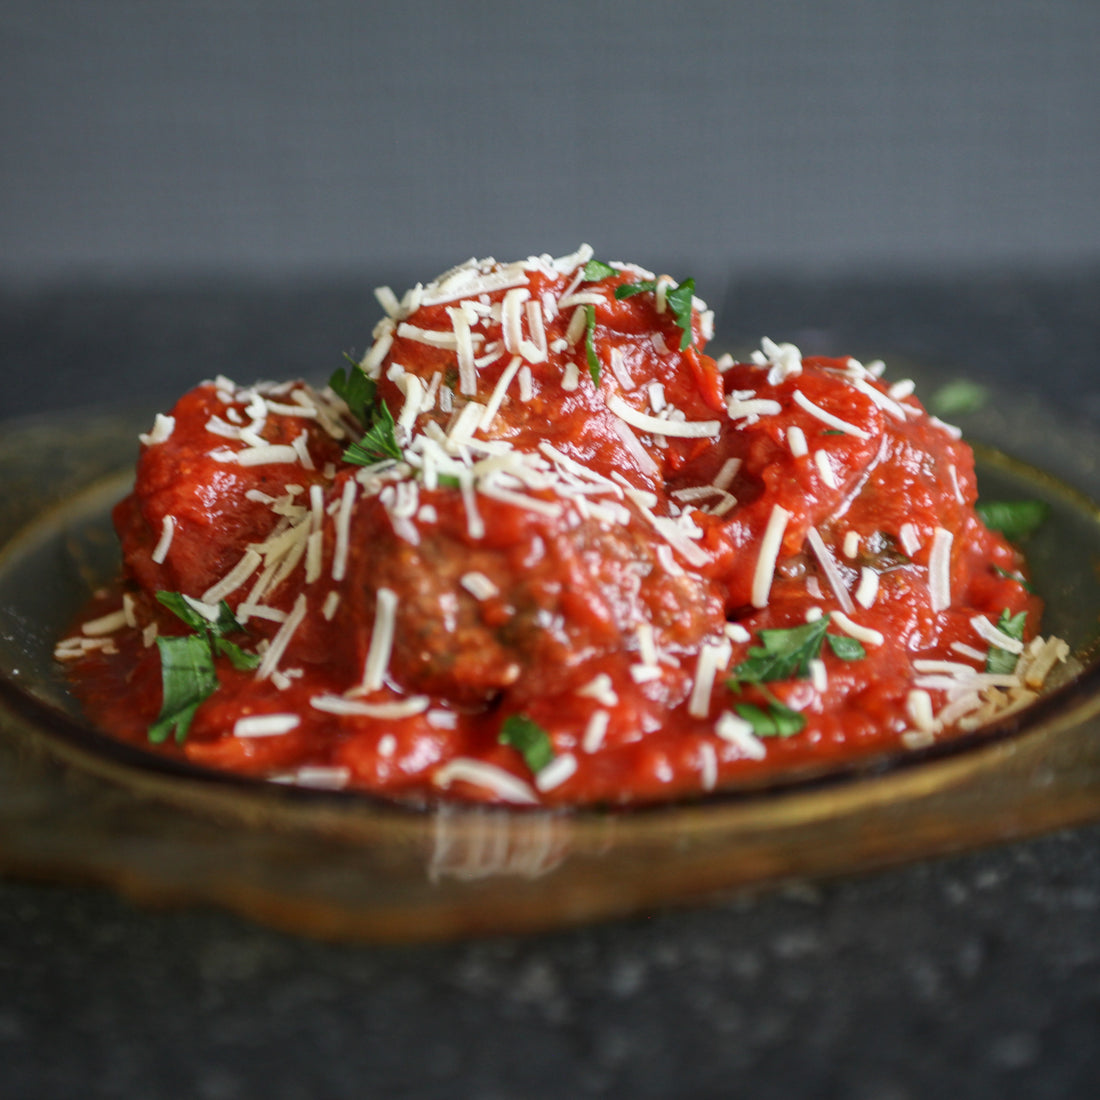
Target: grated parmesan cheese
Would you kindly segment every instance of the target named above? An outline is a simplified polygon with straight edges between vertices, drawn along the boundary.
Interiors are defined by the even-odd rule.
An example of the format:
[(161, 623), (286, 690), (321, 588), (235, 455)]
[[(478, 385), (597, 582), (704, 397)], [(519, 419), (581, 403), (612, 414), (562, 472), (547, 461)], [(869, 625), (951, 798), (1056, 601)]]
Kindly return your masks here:
[(951, 604), (952, 597), (950, 580), (952, 533), (941, 527), (935, 527), (933, 535), (933, 541), (928, 564), (930, 600), (933, 612), (945, 611)]
[(267, 714), (243, 717), (236, 721), (233, 728), (233, 736), (240, 738), (259, 738), (273, 736), (280, 736), (292, 731), (300, 725), (301, 717), (291, 713), (284, 714)]
[(381, 689), (389, 664), (393, 644), (396, 621), (397, 595), (393, 590), (380, 586), (376, 593), (375, 617), (365, 665), (362, 683), (357, 693), (370, 694)]
[(776, 565), (790, 513), (778, 505), (774, 505), (760, 545), (751, 588), (751, 601), (753, 606), (759, 608), (767, 606)]
[(434, 771), (431, 782), (445, 790), (458, 781), (486, 789), (504, 801), (523, 804), (533, 804), (538, 802), (536, 794), (528, 784), (503, 768), (468, 757), (454, 757)]
[(158, 541), (151, 554), (152, 562), (159, 565), (164, 563), (166, 559), (175, 534), (176, 526), (176, 519), (170, 515), (164, 515), (162, 522), (162, 530)]
[(805, 411), (832, 428), (862, 440), (867, 440), (871, 438), (870, 433), (830, 413), (813, 402), (799, 390), (795, 390), (793, 394), (793, 400)]
[(834, 610), (830, 612), (830, 619), (840, 630), (864, 644), (875, 646), (880, 646), (884, 644), (885, 638), (881, 632), (861, 625), (853, 621), (842, 611)]

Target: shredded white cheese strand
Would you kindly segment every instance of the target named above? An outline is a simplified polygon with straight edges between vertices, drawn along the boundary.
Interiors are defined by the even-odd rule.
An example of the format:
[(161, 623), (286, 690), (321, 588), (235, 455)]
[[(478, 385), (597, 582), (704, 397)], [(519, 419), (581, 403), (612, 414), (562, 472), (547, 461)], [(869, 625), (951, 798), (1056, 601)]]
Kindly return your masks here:
[(794, 390), (793, 399), (802, 409), (834, 429), (862, 440), (867, 440), (872, 437), (867, 431), (832, 414), (814, 403), (799, 390)]
[(854, 606), (837, 563), (817, 529), (811, 526), (807, 529), (806, 537), (844, 613), (851, 614), (854, 610)]
[(398, 598), (394, 591), (381, 586), (376, 593), (376, 608), (370, 643), (364, 669), (363, 681), (357, 693), (369, 694), (381, 689), (389, 664), (394, 638)]
[(718, 420), (698, 421), (679, 421), (652, 416), (636, 410), (616, 394), (611, 394), (606, 403), (611, 412), (630, 425), (649, 434), (683, 438), (709, 438), (719, 434), (722, 425)]
[(300, 726), (301, 718), (297, 714), (285, 713), (283, 714), (267, 714), (243, 717), (236, 721), (233, 728), (233, 736), (239, 738), (258, 738), (283, 735)]
[(170, 515), (165, 515), (162, 521), (162, 530), (158, 541), (151, 554), (151, 561), (156, 564), (163, 564), (167, 557), (176, 529), (176, 519)]
[(764, 535), (761, 540), (751, 588), (751, 602), (754, 607), (762, 608), (768, 605), (774, 573), (787, 524), (792, 515), (776, 503), (773, 507)]
[(929, 558), (928, 573), (931, 608), (933, 612), (939, 613), (947, 609), (951, 604), (951, 587), (950, 583), (951, 551), (953, 539), (952, 533), (941, 527), (936, 527), (933, 534), (933, 541)]
[(458, 781), (484, 788), (505, 801), (523, 804), (534, 804), (538, 802), (537, 796), (530, 786), (511, 773), (500, 767), (467, 757), (454, 757), (433, 772), (432, 781), (436, 786), (446, 789)]

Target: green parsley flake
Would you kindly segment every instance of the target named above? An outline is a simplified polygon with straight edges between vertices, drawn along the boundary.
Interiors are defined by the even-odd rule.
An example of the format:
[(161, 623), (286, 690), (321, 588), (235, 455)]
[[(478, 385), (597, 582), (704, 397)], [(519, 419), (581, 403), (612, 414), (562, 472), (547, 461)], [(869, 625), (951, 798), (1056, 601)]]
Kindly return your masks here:
[(845, 635), (826, 634), (825, 638), (833, 653), (838, 659), (849, 662), (866, 658), (866, 650), (858, 639)]
[(987, 386), (965, 379), (956, 379), (939, 387), (930, 398), (930, 406), (936, 415), (949, 417), (979, 411), (986, 403), (989, 397)]
[(209, 634), (219, 638), (234, 632), (242, 632), (243, 628), (234, 615), (227, 602), (223, 600), (218, 607), (218, 619), (212, 621), (200, 612), (180, 593), (168, 591), (158, 591), (155, 598), (195, 632)]
[(583, 280), (589, 282), (598, 282), (613, 276), (616, 274), (616, 270), (609, 265), (593, 258), (587, 262), (583, 270)]
[(536, 774), (546, 767), (556, 756), (548, 732), (531, 719), (521, 714), (508, 715), (504, 721), (498, 736), (499, 743), (509, 745), (519, 751), (532, 773)]
[(345, 356), (349, 363), (347, 374), (342, 370), (335, 371), (329, 381), (329, 386), (347, 405), (353, 417), (365, 428), (370, 426), (372, 420), (377, 388), (375, 381), (367, 377), (359, 365), (349, 356)]
[(244, 630), (224, 600), (220, 603), (216, 620), (212, 621), (202, 614), (180, 593), (161, 591), (156, 593), (156, 599), (194, 632), (190, 635), (158, 637), (157, 642), (161, 660), (162, 704), (160, 713), (148, 732), (149, 741), (162, 743), (174, 732), (176, 741), (182, 743), (185, 739), (198, 706), (217, 690), (219, 685), (214, 662), (216, 654), (225, 656), (236, 670), (246, 671), (258, 667), (261, 658), (227, 639), (225, 635)]
[[(666, 293), (665, 300), (682, 332), (680, 350), (684, 351), (693, 344), (692, 313), (695, 285), (694, 279), (689, 278), (680, 284), (670, 287)], [(635, 283), (623, 284), (615, 288), (615, 299), (624, 300), (641, 293), (656, 292), (657, 280), (644, 280)]]
[(595, 343), (595, 309), (593, 304), (584, 305), (586, 316), (585, 346), (588, 368), (594, 385), (598, 388), (600, 381), (600, 362), (596, 352)]
[(641, 293), (654, 292), (656, 288), (656, 280), (645, 280), (634, 283), (622, 284), (616, 288), (614, 294), (616, 300), (624, 300)]
[(389, 458), (400, 460), (403, 456), (396, 439), (395, 422), (386, 404), (377, 399), (377, 383), (366, 376), (360, 367), (350, 356), (346, 356), (350, 364), (346, 372), (337, 369), (329, 380), (329, 387), (345, 401), (351, 413), (364, 429), (364, 435), (344, 451), (343, 460), (354, 465), (366, 466)]
[(693, 344), (692, 321), (692, 307), (695, 286), (694, 279), (687, 279), (677, 287), (668, 291), (666, 297), (666, 301), (674, 316), (677, 324), (682, 332), (680, 350), (683, 351)]
[(174, 732), (176, 742), (182, 743), (186, 737), (198, 706), (217, 690), (219, 683), (216, 675), (210, 646), (206, 637), (194, 634), (180, 637), (158, 637), (157, 641), (161, 662), (163, 697), (162, 708), (155, 722), (148, 730), (148, 737), (151, 743), (162, 743)]
[(384, 402), (379, 402), (376, 407), (373, 421), (361, 439), (347, 448), (343, 455), (343, 460), (351, 464), (365, 466), (390, 458), (398, 460), (402, 459), (402, 451), (397, 442), (393, 416)]
[[(1015, 669), (1019, 656), (993, 645), (987, 654), (986, 672), (996, 674), (1011, 674)], [(1004, 609), (996, 626), (999, 631), (1011, 638), (1022, 641), (1027, 617), (1026, 611), (1010, 616), (1008, 610)]]
[(834, 656), (850, 662), (867, 656), (861, 643), (852, 637), (827, 634), (829, 619), (824, 615), (818, 620), (793, 628), (759, 630), (759, 637), (763, 645), (749, 648), (747, 658), (734, 668), (728, 682), (731, 689), (737, 691), (743, 683), (754, 684), (808, 677), (810, 662), (819, 656), (823, 644), (827, 639)]
[(1022, 576), (1018, 573), (1007, 570), (997, 565), (993, 565), (993, 569), (996, 574), (1006, 579), (1010, 579), (1021, 585), (1027, 593), (1034, 594), (1035, 590), (1033, 586)]
[(800, 733), (805, 727), (805, 717), (776, 700), (771, 700), (765, 709), (751, 704), (736, 704), (735, 709), (739, 716), (750, 723), (757, 737), (777, 737), (786, 738)]
[(979, 500), (975, 506), (977, 513), (987, 527), (999, 532), (1012, 542), (1019, 542), (1030, 536), (1043, 524), (1049, 513), (1049, 507), (1045, 502), (1034, 500), (1010, 501), (983, 501)]

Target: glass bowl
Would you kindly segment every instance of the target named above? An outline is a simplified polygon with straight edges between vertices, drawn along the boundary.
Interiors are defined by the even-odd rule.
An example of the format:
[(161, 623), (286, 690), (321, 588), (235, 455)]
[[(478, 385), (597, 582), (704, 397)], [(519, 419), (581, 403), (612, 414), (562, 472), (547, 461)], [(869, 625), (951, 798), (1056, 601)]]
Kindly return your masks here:
[[(0, 448), (0, 729), (0, 871), (45, 879), (102, 883), (145, 902), (216, 903), (279, 927), (332, 937), (404, 940), (550, 928), (705, 898), (717, 892), (858, 871), (1022, 836), (1100, 817), (1100, 668), (1094, 656), (1100, 597), (1100, 512), (1089, 497), (1100, 494), (1093, 435), (1027, 397), (995, 395), (984, 409), (958, 418), (977, 452), (980, 490), (988, 498), (1040, 498), (1050, 505), (1050, 519), (1026, 546), (1038, 590), (1047, 603), (1044, 632), (1067, 638), (1081, 670), (1032, 706), (981, 730), (923, 750), (890, 752), (847, 765), (799, 772), (761, 786), (726, 789), (697, 800), (629, 809), (557, 811), (458, 806), (408, 807), (359, 793), (311, 790), (221, 774), (154, 755), (105, 737), (84, 721), (52, 656), (53, 647), (91, 591), (114, 575), (119, 559), (108, 511), (128, 489), (139, 434), (153, 418), (149, 409), (91, 410), (6, 424)], [(913, 369), (924, 388), (935, 381)]]

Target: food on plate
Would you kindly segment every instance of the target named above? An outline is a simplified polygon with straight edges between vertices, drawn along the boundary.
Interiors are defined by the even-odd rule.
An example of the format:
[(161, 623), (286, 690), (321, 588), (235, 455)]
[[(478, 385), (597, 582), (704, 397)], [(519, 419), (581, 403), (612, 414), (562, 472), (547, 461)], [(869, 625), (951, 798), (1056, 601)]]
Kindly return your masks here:
[(124, 556), (121, 589), (103, 594), (57, 651), (91, 720), (114, 736), (209, 767), (307, 786), (356, 788), (416, 802), (441, 798), (521, 804), (617, 804), (669, 799), (950, 738), (1031, 701), (1068, 647), (1037, 635), (1040, 609), (1019, 550), (977, 516), (973, 455), (954, 428), (925, 413), (908, 381), (885, 382), (881, 363), (803, 356), (795, 346), (767, 341), (745, 363), (706, 354), (713, 319), (690, 280), (678, 282), (629, 264), (600, 262), (586, 245), (570, 257), (468, 262), (398, 298), (385, 287), (372, 346), (319, 388), (302, 381), (240, 385), (221, 376), (190, 391), (143, 436), (134, 489), (113, 513)]

